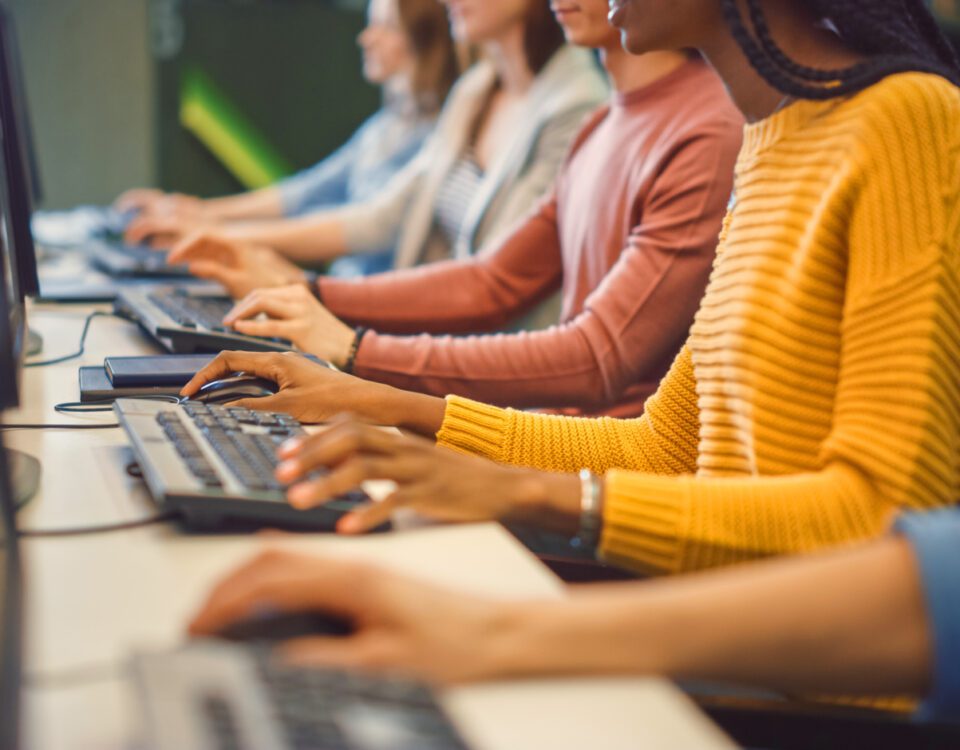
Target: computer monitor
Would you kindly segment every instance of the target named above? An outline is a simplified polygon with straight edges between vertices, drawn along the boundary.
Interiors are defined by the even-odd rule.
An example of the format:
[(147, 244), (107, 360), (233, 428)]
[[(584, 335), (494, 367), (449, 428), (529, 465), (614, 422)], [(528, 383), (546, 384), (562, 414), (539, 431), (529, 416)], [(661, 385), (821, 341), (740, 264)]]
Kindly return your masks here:
[[(26, 338), (25, 311), (25, 298), (19, 286), (14, 238), (10, 220), (10, 181), (7, 174), (5, 160), (0, 159), (0, 411), (18, 406), (20, 401), (20, 389)], [(40, 463), (34, 458), (18, 451), (6, 450), (5, 455), (5, 478), (9, 478), (17, 507), (26, 502), (37, 492), (40, 479)]]
[(16, 269), (19, 292), (23, 297), (39, 294), (39, 283), (35, 248), (31, 228), (33, 205), (34, 178), (30, 168), (30, 133), (25, 99), (18, 73), (20, 65), (15, 33), (11, 16), (0, 4), (0, 135), (8, 187), (8, 223), (16, 259)]
[(20, 290), (17, 263), (18, 259), (15, 250), (9, 210), (9, 185), (4, 162), (0, 159), (0, 285), (2, 292), (0, 299), (0, 372), (0, 410), (19, 406), (19, 390), (24, 350), (25, 328), (25, 309), (24, 296)]
[[(11, 480), (11, 467), (8, 463), (8, 457), (0, 442), (0, 747), (14, 749), (18, 747), (22, 653), (22, 631), (20, 563), (15, 525), (15, 503)], [(6, 289), (4, 285), (0, 290), (0, 304), (5, 303)], [(6, 326), (0, 326), (0, 341), (5, 336)], [(3, 352), (10, 353), (4, 344)]]

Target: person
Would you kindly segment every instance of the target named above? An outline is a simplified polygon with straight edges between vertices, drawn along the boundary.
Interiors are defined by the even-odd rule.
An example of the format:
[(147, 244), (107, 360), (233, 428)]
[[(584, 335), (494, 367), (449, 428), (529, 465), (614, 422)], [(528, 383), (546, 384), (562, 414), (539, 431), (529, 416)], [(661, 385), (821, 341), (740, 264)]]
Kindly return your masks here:
[(354, 633), (340, 638), (309, 637), (281, 645), (281, 657), (305, 665), (405, 674), (441, 684), (528, 677), (659, 674), (674, 678), (747, 685), (795, 694), (925, 697), (917, 716), (928, 721), (960, 723), (960, 513), (955, 509), (901, 518), (895, 535), (854, 548), (808, 557), (771, 561), (674, 579), (576, 587), (567, 598), (502, 602), (467, 596), (360, 562), (268, 550), (231, 573), (211, 591), (188, 628), (194, 636), (212, 635), (228, 624), (265, 609), (335, 613), (353, 623)]
[[(442, 400), (326, 370), (296, 356), (223, 354), (186, 386), (187, 394), (224, 372), (247, 371), (278, 381), (280, 394), (251, 404), (322, 422), (349, 402), (360, 416), (436, 436), (437, 444), (351, 421), (285, 447), (278, 477), (292, 485), (287, 497), (299, 507), (317, 504), (368, 478), (394, 479), (398, 488), (390, 498), (341, 519), (340, 530), (359, 533), (403, 505), (446, 520), (501, 519), (576, 534), (606, 561), (644, 571), (672, 573), (815, 549), (876, 536), (896, 510), (926, 510), (955, 503), (960, 491), (960, 394), (950, 368), (960, 359), (960, 317), (955, 306), (960, 248), (960, 170), (950, 168), (960, 150), (960, 65), (923, 4), (754, 0), (746, 18), (735, 0), (686, 0), (669, 8), (626, 0), (612, 10), (630, 51), (697, 47), (715, 67), (749, 122), (716, 264), (687, 342), (640, 418), (630, 420), (573, 418), (505, 410), (454, 396)], [(308, 478), (321, 465), (333, 470), (323, 478)]]
[[(482, 47), (484, 59), (465, 74), (452, 91), (431, 139), (407, 168), (366, 201), (296, 219), (225, 226), (217, 230), (232, 239), (272, 247), (293, 260), (314, 266), (347, 254), (374, 253), (396, 243), (395, 267), (404, 268), (449, 257), (469, 257), (499, 236), (535, 205), (551, 184), (582, 121), (606, 96), (606, 83), (590, 52), (565, 45), (562, 32), (551, 14), (547, 0), (445, 0), (456, 41)], [(128, 238), (138, 242), (158, 233), (173, 235), (196, 230), (196, 225), (146, 217), (130, 224)]]
[[(382, 88), (383, 104), (342, 147), (319, 163), (272, 186), (236, 196), (206, 199), (154, 190), (136, 189), (123, 194), (115, 204), (120, 211), (216, 222), (270, 219), (300, 216), (321, 208), (357, 202), (370, 198), (417, 154), (435, 125), (437, 115), (458, 73), (458, 62), (445, 11), (435, 0), (371, 0), (368, 5), (368, 22), (357, 39), (363, 55), (363, 75), (367, 81)], [(392, 248), (382, 252), (338, 261), (327, 271), (333, 276), (356, 277), (392, 267)]]
[[(362, 377), (439, 396), (450, 392), (513, 407), (566, 407), (569, 412), (637, 416), (681, 346), (705, 288), (727, 199), (744, 122), (714, 73), (697, 54), (664, 51), (631, 57), (619, 44), (619, 35), (608, 22), (606, 0), (579, 0), (556, 8), (569, 42), (599, 48), (614, 89), (612, 101), (595, 112), (577, 137), (551, 194), (506, 240), (477, 257), (384, 274), (356, 284), (322, 277), (316, 281), (325, 311), (305, 284), (256, 290), (225, 319), (241, 333), (288, 339), (301, 348), (344, 368), (359, 324), (405, 333), (497, 331), (560, 287), (564, 302), (560, 325), (544, 331), (470, 337), (385, 335), (365, 330), (351, 370)], [(271, 281), (250, 250), (232, 243), (219, 243), (214, 252), (248, 256), (211, 264), (205, 273), (236, 293)], [(213, 238), (203, 237), (173, 251), (171, 261), (188, 262), (209, 258)], [(306, 278), (300, 268), (290, 267), (291, 277)], [(328, 312), (349, 319), (350, 326), (332, 317)]]

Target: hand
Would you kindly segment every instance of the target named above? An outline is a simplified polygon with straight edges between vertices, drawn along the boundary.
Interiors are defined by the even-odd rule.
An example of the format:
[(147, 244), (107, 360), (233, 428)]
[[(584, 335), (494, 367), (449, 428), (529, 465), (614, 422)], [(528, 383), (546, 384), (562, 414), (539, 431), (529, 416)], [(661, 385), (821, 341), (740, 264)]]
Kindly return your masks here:
[[(224, 324), (232, 327), (240, 333), (270, 338), (277, 337), (292, 341), (299, 349), (311, 353), (340, 367), (344, 366), (351, 350), (355, 336), (354, 330), (332, 315), (314, 296), (303, 283), (295, 285), (255, 290), (242, 300), (224, 319)], [(263, 314), (270, 317), (266, 320), (253, 320)]]
[(164, 191), (157, 189), (138, 188), (126, 191), (117, 198), (114, 203), (114, 208), (121, 213), (132, 212), (149, 212), (154, 205), (163, 200), (166, 195)]
[(376, 410), (376, 399), (389, 387), (367, 381), (339, 372), (292, 352), (276, 353), (223, 352), (208, 365), (199, 371), (181, 391), (183, 396), (192, 396), (206, 383), (240, 372), (261, 377), (276, 382), (280, 389), (274, 396), (238, 400), (229, 404), (235, 407), (291, 414), (303, 423), (323, 423), (347, 407), (355, 406), (367, 411)]
[(280, 551), (266, 551), (230, 575), (216, 586), (189, 626), (191, 636), (214, 636), (228, 625), (266, 611), (322, 612), (351, 620), (355, 633), (345, 637), (310, 637), (292, 640), (281, 646), (280, 656), (299, 665), (402, 674), (435, 683), (474, 681), (495, 676), (510, 649), (504, 647), (512, 632), (513, 606), (466, 596), (362, 563), (332, 558), (326, 559)]
[(164, 198), (154, 204), (153, 210), (142, 213), (131, 221), (124, 233), (124, 240), (131, 245), (147, 244), (158, 249), (170, 248), (188, 236), (203, 231), (213, 231), (217, 224), (204, 219), (200, 213), (183, 216), (163, 212), (159, 209), (168, 198)]
[[(576, 531), (579, 515), (580, 482), (577, 476), (552, 474), (501, 465), (485, 459), (452, 451), (422, 438), (402, 435), (361, 423), (348, 416), (339, 416), (328, 431), (308, 438), (291, 440), (280, 448), (279, 455), (283, 460), (275, 472), (278, 481), (291, 485), (287, 497), (292, 506), (303, 509), (321, 504), (357, 487), (364, 481), (377, 479), (396, 481), (397, 489), (383, 501), (365, 506), (342, 517), (336, 529), (343, 533), (361, 533), (386, 521), (396, 509), (406, 506), (431, 519), (452, 522), (471, 522), (491, 520), (551, 524), (565, 531)], [(307, 479), (317, 468), (329, 471), (319, 479)]]
[(186, 263), (191, 273), (196, 276), (217, 281), (225, 287), (230, 295), (236, 299), (245, 297), (256, 289), (297, 284), (305, 285), (308, 281), (302, 269), (284, 258), (270, 248), (237, 242), (212, 234), (202, 232), (191, 236), (172, 249), (167, 260), (172, 264)]

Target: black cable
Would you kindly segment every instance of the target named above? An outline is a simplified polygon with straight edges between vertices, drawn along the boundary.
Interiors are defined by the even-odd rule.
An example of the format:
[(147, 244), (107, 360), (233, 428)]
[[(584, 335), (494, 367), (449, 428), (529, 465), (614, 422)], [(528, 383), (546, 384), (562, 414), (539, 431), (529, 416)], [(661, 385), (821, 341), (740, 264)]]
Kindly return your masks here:
[[(59, 424), (53, 423), (21, 424), (16, 423), (12, 424), (0, 424), (0, 430), (37, 430), (46, 429), (69, 430), (90, 430), (113, 429), (120, 427), (119, 423), (87, 424)], [(67, 402), (55, 405), (53, 410), (64, 415), (110, 412), (115, 399), (102, 399), (88, 402)], [(138, 397), (138, 400), (149, 400), (175, 404), (182, 402), (178, 396), (171, 396), (146, 395)]]
[[(66, 402), (55, 405), (54, 410), (59, 413), (68, 415), (73, 414), (80, 414), (108, 412), (113, 410), (113, 403), (121, 397), (77, 402)], [(173, 395), (143, 395), (132, 397), (138, 400), (155, 401), (177, 405), (181, 403), (181, 397)]]
[(175, 512), (168, 512), (151, 517), (113, 524), (108, 524), (96, 526), (57, 529), (23, 530), (18, 530), (18, 536), (22, 538), (41, 538), (64, 537), (94, 535), (135, 529), (163, 523), (173, 520), (178, 516)]
[(80, 339), (78, 351), (74, 353), (53, 359), (34, 362), (28, 362), (24, 364), (24, 368), (29, 368), (49, 366), (59, 364), (79, 358), (83, 356), (85, 352), (86, 339), (93, 319), (99, 317), (122, 317), (112, 312), (95, 311), (89, 314), (85, 320)]

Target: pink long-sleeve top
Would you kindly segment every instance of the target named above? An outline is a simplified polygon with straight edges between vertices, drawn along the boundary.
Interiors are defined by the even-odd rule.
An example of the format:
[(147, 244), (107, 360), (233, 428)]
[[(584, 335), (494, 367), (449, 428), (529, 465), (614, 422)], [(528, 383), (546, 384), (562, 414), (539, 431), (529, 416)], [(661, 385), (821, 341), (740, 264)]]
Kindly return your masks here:
[[(435, 395), (455, 394), (502, 406), (561, 409), (571, 414), (638, 416), (684, 341), (708, 280), (721, 223), (731, 193), (733, 169), (744, 123), (715, 74), (700, 60), (691, 60), (661, 79), (631, 93), (619, 94), (590, 118), (576, 139), (551, 195), (496, 247), (467, 261), (451, 261), (352, 281), (325, 278), (320, 281), (320, 297), (334, 314), (350, 323), (371, 327), (357, 353), (355, 372), (361, 377)], [(560, 324), (540, 331), (454, 335), (498, 330), (558, 289), (563, 290)]]

